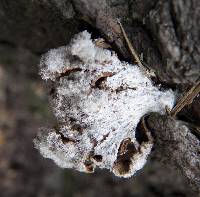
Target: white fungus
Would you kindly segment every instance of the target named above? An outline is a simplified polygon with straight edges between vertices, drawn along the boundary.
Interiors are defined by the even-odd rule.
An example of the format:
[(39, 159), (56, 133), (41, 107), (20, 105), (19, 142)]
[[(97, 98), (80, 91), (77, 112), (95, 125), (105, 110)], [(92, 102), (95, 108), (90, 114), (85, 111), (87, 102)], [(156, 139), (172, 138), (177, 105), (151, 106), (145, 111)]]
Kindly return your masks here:
[(131, 177), (135, 172), (143, 167), (154, 143), (150, 139), (150, 133), (145, 134), (147, 139), (138, 138), (136, 135), (136, 128), (142, 116), (151, 112), (165, 113), (165, 107), (173, 108), (175, 100), (174, 94), (171, 90), (163, 91), (153, 85), (151, 80), (143, 73), (137, 65), (133, 65), (119, 60), (116, 54), (112, 51), (96, 46), (87, 30), (77, 34), (68, 46), (51, 50), (42, 57), (40, 65), (40, 73), (43, 79), (49, 79), (53, 81), (55, 86), (52, 94), (50, 95), (54, 112), (58, 122), (58, 126), (53, 129), (41, 129), (37, 137), (34, 141), (36, 147), (44, 157), (49, 158), (54, 160), (56, 164), (63, 168), (74, 168), (80, 171), (89, 172), (93, 172), (96, 167), (108, 169), (113, 172), (116, 176), (123, 177)]

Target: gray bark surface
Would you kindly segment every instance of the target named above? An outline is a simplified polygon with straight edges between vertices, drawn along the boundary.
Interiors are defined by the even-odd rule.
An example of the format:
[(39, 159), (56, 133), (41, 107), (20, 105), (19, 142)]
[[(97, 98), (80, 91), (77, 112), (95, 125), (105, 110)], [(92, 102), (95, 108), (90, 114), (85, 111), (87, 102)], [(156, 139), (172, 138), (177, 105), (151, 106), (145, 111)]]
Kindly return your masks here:
[(199, 155), (200, 147), (199, 135), (193, 131), (193, 128), (189, 128), (187, 124), (182, 121), (175, 120), (174, 118), (167, 116), (162, 116), (158, 114), (151, 114), (147, 121), (149, 128), (153, 133), (154, 131), (156, 145), (155, 146), (155, 152), (157, 152), (156, 157), (158, 159), (164, 163), (170, 166), (175, 167), (183, 173), (185, 177), (187, 177), (193, 187), (200, 193), (200, 172), (199, 174), (200, 168), (200, 159)]

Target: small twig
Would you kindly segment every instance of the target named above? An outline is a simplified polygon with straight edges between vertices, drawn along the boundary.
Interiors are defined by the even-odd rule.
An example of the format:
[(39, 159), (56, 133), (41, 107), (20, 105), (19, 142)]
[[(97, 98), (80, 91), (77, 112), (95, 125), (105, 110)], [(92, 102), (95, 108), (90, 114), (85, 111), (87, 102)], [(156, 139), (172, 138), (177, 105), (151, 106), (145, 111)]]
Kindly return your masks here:
[(191, 104), (194, 98), (199, 94), (200, 90), (200, 79), (186, 94), (182, 97), (171, 111), (170, 114), (172, 117), (176, 116), (177, 113), (181, 111), (181, 109), (182, 109), (187, 105)]
[(147, 69), (145, 68), (140, 60), (139, 55), (138, 57), (137, 53), (133, 47), (123, 27), (120, 21), (119, 20), (118, 18), (117, 21), (121, 29), (121, 30), (126, 42), (131, 54), (138, 65), (141, 69), (142, 70), (146, 72), (147, 72)]

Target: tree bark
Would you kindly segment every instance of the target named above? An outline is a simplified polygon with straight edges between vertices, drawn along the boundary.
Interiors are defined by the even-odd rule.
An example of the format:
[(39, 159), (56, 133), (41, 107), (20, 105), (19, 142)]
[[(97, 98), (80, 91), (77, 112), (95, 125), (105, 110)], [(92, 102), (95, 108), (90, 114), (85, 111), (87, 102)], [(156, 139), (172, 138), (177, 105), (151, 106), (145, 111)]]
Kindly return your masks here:
[(155, 138), (156, 146), (155, 144), (156, 158), (164, 163), (173, 167), (175, 167), (182, 172), (185, 177), (187, 177), (193, 187), (200, 193), (200, 187), (199, 189), (200, 181), (200, 147), (200, 143), (199, 139), (200, 135), (199, 131), (195, 131), (194, 128), (190, 128), (185, 122), (176, 120), (169, 116), (152, 113), (148, 118), (147, 121), (149, 128), (154, 134)]

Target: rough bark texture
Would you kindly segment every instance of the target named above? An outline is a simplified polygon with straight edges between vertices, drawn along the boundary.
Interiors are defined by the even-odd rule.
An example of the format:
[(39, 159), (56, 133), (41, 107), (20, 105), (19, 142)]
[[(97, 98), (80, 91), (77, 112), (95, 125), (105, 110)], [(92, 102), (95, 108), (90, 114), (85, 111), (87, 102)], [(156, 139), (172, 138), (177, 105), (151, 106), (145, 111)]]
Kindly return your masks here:
[[(40, 54), (52, 48), (67, 44), (74, 34), (84, 29), (88, 29), (96, 37), (103, 36), (119, 54), (120, 58), (129, 61), (130, 57), (116, 19), (120, 18), (125, 29), (136, 50), (148, 66), (154, 69), (159, 80), (163, 85), (181, 91), (185, 90), (200, 77), (200, 39), (199, 35), (200, 29), (200, 0), (194, 0), (115, 0), (48, 0), (40, 0), (36, 1), (28, 0), (9, 1), (0, 0), (0, 70), (3, 74), (5, 83), (1, 83), (0, 99), (2, 114), (15, 114), (12, 118), (8, 115), (0, 121), (0, 132), (8, 141), (1, 150), (2, 160), (2, 181), (6, 180), (0, 189), (3, 196), (29, 196), (39, 193), (45, 196), (55, 196), (59, 187), (52, 188), (40, 184), (48, 185), (47, 177), (52, 170), (51, 161), (44, 168), (44, 173), (39, 177), (32, 175), (39, 172), (34, 168), (41, 169), (44, 161), (36, 156), (37, 154), (33, 149), (31, 142), (37, 128), (48, 116), (41, 118), (38, 114), (44, 113), (44, 108), (40, 109), (29, 125), (38, 103), (32, 103), (26, 95), (30, 91), (40, 95), (40, 101), (46, 104), (45, 97), (41, 99), (41, 88), (33, 91), (32, 86), (36, 80), (40, 88), (41, 83), (37, 77), (36, 67)], [(199, 96), (194, 102), (182, 111), (177, 118), (187, 122), (188, 131), (184, 126), (182, 122), (163, 116), (154, 115), (148, 119), (149, 126), (154, 132), (158, 143), (156, 148), (163, 154), (162, 158), (165, 162), (167, 158), (188, 178), (194, 187), (199, 187), (199, 135), (200, 117)], [(187, 189), (187, 183), (183, 177), (179, 181), (175, 173), (169, 176), (168, 170), (152, 164), (152, 168), (144, 175), (123, 185), (122, 181), (114, 180), (108, 176), (97, 175), (97, 177), (89, 178), (85, 188), (79, 187), (80, 191), (72, 191), (73, 184), (68, 180), (68, 192), (75, 196), (81, 195), (84, 190), (86, 196), (98, 196), (98, 190), (94, 191), (89, 188), (91, 183), (95, 189), (94, 179), (99, 183), (105, 184), (105, 192), (110, 189), (103, 181), (107, 181), (109, 186), (113, 189), (107, 196), (115, 195), (120, 196), (124, 195), (143, 196), (190, 196)], [(85, 183), (84, 176), (67, 174), (81, 184)], [(29, 155), (22, 147), (30, 147), (30, 152), (35, 156), (29, 158), (30, 163), (24, 163)], [(134, 181), (134, 188), (143, 188), (143, 183), (151, 189), (152, 193), (143, 189), (130, 190)], [(121, 193), (112, 185), (121, 182)], [(151, 173), (164, 179), (163, 180), (152, 178)], [(31, 165), (37, 157), (38, 166)], [(12, 192), (9, 187), (14, 188), (15, 182), (19, 183)], [(30, 187), (24, 188), (27, 179)], [(25, 88), (28, 80), (32, 85)], [(13, 160), (19, 162), (12, 167)], [(169, 190), (159, 189), (164, 187)], [(25, 127), (23, 121), (28, 124)], [(23, 143), (21, 139), (29, 143)], [(60, 172), (55, 170), (58, 176)], [(41, 187), (46, 188), (44, 192)], [(171, 143), (172, 139), (176, 142)]]
[(195, 132), (188, 128), (187, 124), (181, 121), (176, 120), (171, 117), (166, 116), (162, 116), (158, 114), (150, 114), (147, 122), (150, 129), (154, 132), (156, 145), (155, 147), (156, 155), (162, 162), (178, 169), (183, 173), (185, 177), (187, 177), (193, 186), (200, 192), (200, 187), (199, 189), (200, 181), (200, 154), (199, 137)]

